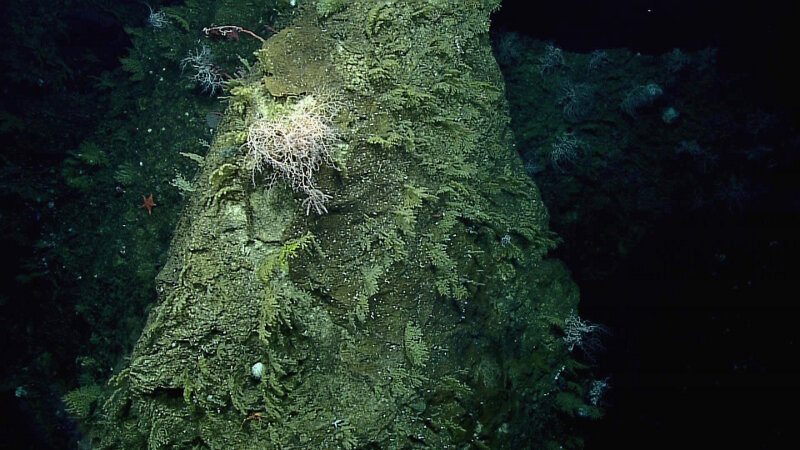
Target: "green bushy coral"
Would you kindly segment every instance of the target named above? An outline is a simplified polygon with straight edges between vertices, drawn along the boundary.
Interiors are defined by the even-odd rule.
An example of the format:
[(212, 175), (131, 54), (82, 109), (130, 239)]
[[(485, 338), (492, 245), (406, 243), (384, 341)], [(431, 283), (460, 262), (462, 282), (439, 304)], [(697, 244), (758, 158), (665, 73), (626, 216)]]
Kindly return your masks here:
[(327, 17), (331, 15), (339, 12), (345, 9), (350, 2), (347, 0), (317, 0), (316, 10), (318, 15), (321, 17)]
[(103, 393), (103, 388), (98, 385), (90, 385), (78, 388), (69, 392), (62, 397), (65, 409), (72, 417), (80, 421), (84, 421), (88, 419), (98, 405)]
[[(160, 299), (131, 357), (131, 364), (113, 380), (114, 390), (92, 435), (97, 448), (130, 448), (138, 446), (233, 448), (407, 448), (424, 443), (432, 448), (462, 447), (509, 448), (567, 440), (553, 399), (563, 388), (555, 380), (568, 359), (567, 349), (544, 317), (564, 318), (577, 303), (577, 292), (562, 266), (543, 259), (555, 240), (547, 228), (547, 213), (512, 148), (500, 75), (488, 45), (489, 14), (497, 2), (476, 0), (466, 2), (413, 0), (388, 2), (350, 1), (347, 17), (321, 24), (316, 10), (298, 8), (295, 24), (267, 40), (251, 73), (232, 84), (230, 107), (197, 177), (196, 194), (189, 197), (165, 265), (158, 277)], [(336, 162), (348, 170), (345, 178), (336, 168), (320, 165), (313, 186), (332, 194), (327, 214), (307, 216), (301, 193), (284, 183), (264, 183), (260, 177), (276, 177), (276, 167), (263, 166), (263, 173), (247, 171), (247, 155), (225, 153), (258, 119), (287, 117), (299, 102), (334, 91), (342, 105), (329, 119), (349, 148)], [(517, 391), (524, 401), (510, 400), (500, 383)], [(257, 379), (250, 371), (260, 363)], [(512, 247), (501, 244), (508, 234)]]

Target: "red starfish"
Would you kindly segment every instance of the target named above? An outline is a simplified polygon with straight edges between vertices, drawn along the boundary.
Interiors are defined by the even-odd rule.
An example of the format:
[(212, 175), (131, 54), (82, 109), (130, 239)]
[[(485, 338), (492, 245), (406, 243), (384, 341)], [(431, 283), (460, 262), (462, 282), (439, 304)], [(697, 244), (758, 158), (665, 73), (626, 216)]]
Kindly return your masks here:
[(154, 202), (152, 193), (150, 196), (146, 198), (143, 194), (142, 196), (143, 200), (143, 204), (138, 207), (147, 209), (148, 213), (148, 215), (151, 215), (152, 209), (153, 207), (157, 206)]

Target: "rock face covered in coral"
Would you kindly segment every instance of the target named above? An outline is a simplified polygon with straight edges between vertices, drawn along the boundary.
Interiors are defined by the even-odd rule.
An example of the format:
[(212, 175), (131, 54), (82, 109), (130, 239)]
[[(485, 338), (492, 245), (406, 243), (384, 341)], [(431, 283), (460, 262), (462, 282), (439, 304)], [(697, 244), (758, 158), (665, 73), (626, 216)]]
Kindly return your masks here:
[[(157, 283), (160, 297), (126, 369), (111, 379), (109, 393), (89, 430), (97, 448), (345, 448), (518, 448), (576, 444), (565, 416), (596, 416), (580, 366), (570, 359), (561, 328), (577, 304), (577, 290), (560, 263), (543, 258), (555, 242), (547, 227), (547, 212), (512, 147), (503, 83), (488, 42), (489, 14), (500, 5), (494, 0), (358, 1), (330, 4), (299, 3), (294, 23), (266, 41), (250, 74), (229, 82), (229, 108), (196, 180)], [(337, 143), (326, 137), (326, 158), (304, 168), (300, 189), (291, 178), (292, 167), (280, 169), (271, 162), (257, 168), (246, 145), (255, 125), (260, 131), (303, 110), (296, 105), (309, 100), (330, 102)], [(308, 197), (321, 194), (325, 209), (308, 208)]]

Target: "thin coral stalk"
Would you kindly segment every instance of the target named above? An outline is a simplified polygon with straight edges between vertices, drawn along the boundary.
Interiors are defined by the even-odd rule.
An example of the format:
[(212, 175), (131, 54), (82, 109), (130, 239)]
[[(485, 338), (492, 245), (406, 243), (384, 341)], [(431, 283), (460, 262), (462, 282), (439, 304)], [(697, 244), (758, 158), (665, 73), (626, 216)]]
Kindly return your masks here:
[(259, 36), (255, 33), (242, 27), (230, 25), (224, 26), (217, 26), (209, 28), (204, 28), (203, 31), (206, 36), (213, 37), (222, 37), (228, 40), (239, 40), (239, 33), (245, 33), (255, 38), (264, 43), (265, 39)]

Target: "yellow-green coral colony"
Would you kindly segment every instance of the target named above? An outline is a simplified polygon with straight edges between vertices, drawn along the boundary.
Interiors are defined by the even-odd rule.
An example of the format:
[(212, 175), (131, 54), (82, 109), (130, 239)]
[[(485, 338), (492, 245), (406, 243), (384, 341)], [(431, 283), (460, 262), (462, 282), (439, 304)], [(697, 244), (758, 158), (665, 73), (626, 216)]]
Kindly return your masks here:
[[(556, 241), (547, 228), (547, 213), (511, 144), (501, 76), (488, 43), (489, 14), (499, 6), (496, 0), (457, 0), (355, 1), (323, 0), (288, 6), (293, 21), (264, 43), (249, 74), (227, 83), (227, 109), (186, 205), (164, 268), (158, 276), (159, 300), (130, 359), (130, 365), (111, 380), (110, 393), (86, 419), (94, 448), (414, 448), (516, 448), (512, 430), (538, 430), (527, 441), (536, 448), (556, 447), (569, 439), (570, 429), (560, 412), (592, 407), (578, 389), (563, 389), (560, 378), (583, 384), (580, 368), (564, 369), (571, 358), (558, 327), (576, 306), (578, 292), (561, 263), (544, 258)], [(309, 119), (308, 101), (336, 102), (320, 123)], [(332, 135), (320, 140), (289, 124), (303, 121)], [(270, 160), (258, 167), (253, 151), (262, 149)], [(275, 156), (303, 148), (307, 159)], [(276, 137), (294, 141), (275, 154)], [(169, 12), (187, 18), (180, 6)]]

